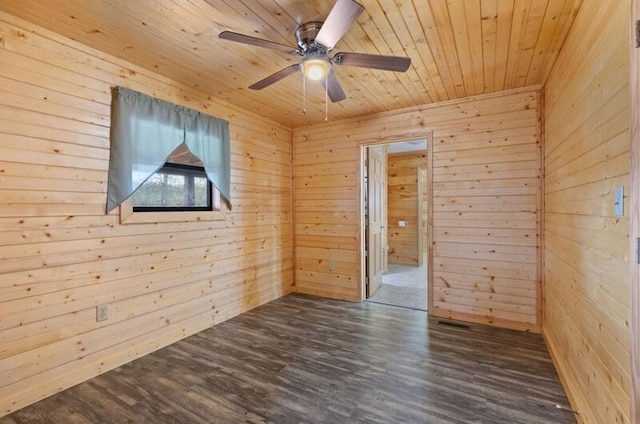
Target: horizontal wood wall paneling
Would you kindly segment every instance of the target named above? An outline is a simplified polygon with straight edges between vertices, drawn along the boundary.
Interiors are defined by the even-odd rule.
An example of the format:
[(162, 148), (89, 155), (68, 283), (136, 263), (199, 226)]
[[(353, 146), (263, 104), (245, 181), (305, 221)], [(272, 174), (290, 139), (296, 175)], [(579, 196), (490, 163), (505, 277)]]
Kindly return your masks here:
[(437, 276), (443, 288), (462, 288), (468, 291), (475, 289), (485, 292), (504, 294), (509, 294), (515, 297), (530, 297), (535, 293), (535, 288), (531, 285), (523, 285), (521, 280), (505, 278), (497, 279), (486, 276), (467, 274), (461, 273), (457, 271), (452, 272), (440, 271)]
[[(424, 133), (441, 125), (446, 128), (448, 122), (455, 121), (464, 126), (465, 119), (479, 114), (486, 115), (497, 114), (504, 117), (504, 106), (499, 99), (509, 95), (515, 95), (511, 100), (516, 106), (509, 112), (514, 112), (531, 110), (535, 111), (535, 97), (531, 93), (540, 86), (532, 86), (523, 88), (453, 100), (432, 104), (428, 104), (400, 111), (386, 112), (369, 116), (368, 119), (380, 126), (377, 133), (374, 128), (368, 127), (369, 131), (363, 130), (357, 133), (348, 133), (350, 128), (363, 122), (362, 117), (333, 121), (328, 125), (324, 124), (316, 124), (303, 127), (298, 127), (301, 131), (294, 131), (294, 142), (315, 144), (332, 138), (337, 132), (353, 142), (363, 142), (367, 143), (384, 142), (389, 139), (400, 140), (413, 139), (424, 137)], [(441, 137), (446, 137), (463, 134), (448, 133)], [(529, 122), (529, 126), (535, 127), (535, 122)], [(354, 146), (350, 142), (342, 146)], [(387, 125), (381, 125), (384, 119)], [(519, 128), (520, 124), (512, 127)], [(471, 134), (470, 128), (466, 133)], [(309, 129), (302, 132), (302, 128)], [(505, 130), (502, 128), (495, 131)]]
[[(591, 333), (586, 336), (586, 340), (590, 343), (600, 343), (604, 345), (598, 349), (606, 351), (608, 355), (604, 357), (608, 367), (613, 364), (617, 364), (611, 369), (618, 369), (617, 373), (618, 377), (612, 381), (608, 381), (607, 384), (621, 385), (625, 390), (629, 386), (628, 381), (619, 367), (625, 365), (629, 356), (626, 346), (628, 342), (625, 328), (615, 328), (615, 323), (619, 321), (619, 314), (590, 310), (584, 312), (580, 309), (587, 306), (596, 297), (604, 297), (594, 290), (589, 293), (589, 288), (580, 288), (576, 284), (562, 289), (553, 286), (555, 296), (565, 296), (569, 293), (575, 293), (579, 299), (568, 309), (562, 314), (555, 312), (553, 318), (558, 319), (563, 315), (565, 320), (571, 319), (575, 320), (575, 316), (583, 316), (585, 327), (591, 329)], [(547, 262), (556, 267), (557, 273), (566, 278), (575, 278), (581, 276), (572, 268), (570, 263), (565, 262), (562, 258), (549, 254)], [(570, 347), (575, 355), (592, 357), (589, 361), (601, 354), (600, 351), (590, 352), (582, 352), (579, 347)], [(615, 301), (610, 300), (604, 305), (611, 309), (620, 307)], [(613, 329), (609, 331), (601, 330), (606, 325)], [(609, 372), (598, 368), (599, 373), (605, 373)], [(563, 344), (571, 344), (570, 340), (566, 340)]]
[[(592, 114), (599, 110), (598, 105), (603, 104), (625, 86), (625, 81), (614, 77), (628, 66), (628, 52), (627, 45), (606, 29), (609, 24), (618, 27), (625, 27), (629, 24), (624, 17), (615, 14), (616, 4), (607, 4), (609, 10), (601, 12), (607, 14), (612, 18), (611, 22), (594, 22), (594, 30), (584, 34), (585, 38), (580, 46), (576, 46), (576, 54), (572, 60), (565, 62), (566, 69), (563, 83), (566, 90), (562, 90), (554, 84), (550, 85), (546, 91), (549, 97), (548, 102), (576, 113), (576, 119), (562, 124), (563, 118), (559, 116), (550, 116), (548, 133), (553, 137), (548, 143), (550, 152), (559, 145), (557, 138), (564, 139), (587, 121)], [(590, 62), (586, 59), (590, 50), (601, 51), (603, 61), (608, 65), (598, 69), (591, 68)], [(584, 2), (581, 12), (590, 11), (597, 13), (588, 3)], [(584, 81), (572, 76), (585, 74), (589, 73), (590, 81)], [(598, 103), (583, 101), (586, 99), (598, 99)]]
[[(418, 250), (420, 245), (418, 238), (421, 233), (422, 225), (418, 218), (419, 196), (418, 188), (419, 168), (427, 168), (427, 158), (426, 151), (388, 154), (387, 169), (387, 229), (388, 263), (417, 266), (422, 262), (422, 252)], [(397, 224), (400, 220), (405, 221), (406, 226), (401, 227)]]
[[(499, 317), (493, 315), (490, 310), (486, 309), (465, 307), (464, 310), (458, 310), (438, 308), (431, 312), (431, 316), (459, 321), (474, 322), (478, 320), (478, 316), (484, 316), (485, 325), (490, 325), (498, 327), (507, 328), (516, 330), (530, 332), (537, 328), (536, 324), (531, 324), (523, 321), (524, 317), (521, 315), (509, 313), (499, 313)], [(434, 300), (434, 305), (436, 304)]]
[(529, 263), (537, 258), (537, 249), (530, 247), (524, 247), (529, 250), (523, 253), (513, 253), (523, 249), (515, 249), (511, 246), (505, 252), (495, 248), (491, 245), (476, 245), (466, 246), (461, 243), (438, 243), (434, 248), (434, 254), (439, 256), (452, 257), (459, 257), (469, 259), (477, 259), (497, 261), (510, 262)]
[(340, 249), (352, 246), (353, 242), (356, 241), (356, 236), (350, 237), (346, 236), (342, 237), (334, 237), (315, 235), (297, 235), (294, 240), (295, 245), (296, 244), (300, 243), (310, 247), (325, 247), (329, 241), (338, 248)]
[[(424, 138), (432, 131), (433, 174), (430, 185), (433, 203), (432, 223), (433, 276), (434, 304), (431, 313), (439, 316), (505, 326), (530, 331), (540, 331), (538, 290), (540, 254), (538, 197), (541, 189), (540, 164), (539, 90), (534, 88), (516, 90), (400, 111), (297, 128), (293, 132), (295, 162), (294, 173), (296, 192), (294, 238), (296, 242), (296, 290), (306, 293), (360, 300), (360, 239), (358, 214), (360, 194), (358, 170), (360, 166), (359, 147), (365, 144)], [(399, 186), (414, 181), (416, 177), (404, 172), (397, 176)], [(313, 270), (323, 272), (324, 282), (308, 277)], [(332, 203), (334, 213), (322, 203), (326, 201)], [(342, 216), (348, 218), (339, 223), (333, 219)], [(340, 271), (330, 269), (339, 263)], [(344, 275), (352, 276), (351, 280), (343, 280)], [(332, 275), (340, 281), (333, 284)], [(322, 183), (307, 183), (320, 179)]]
[[(553, 172), (549, 173), (549, 182), (547, 186), (547, 193), (560, 192), (576, 185), (594, 183), (601, 180), (624, 175), (628, 160), (628, 137), (626, 132), (622, 132), (611, 139), (587, 153), (579, 156), (558, 168)], [(603, 161), (602, 157), (607, 158)]]
[(29, 404), (41, 399), (43, 395), (33, 391), (33, 387), (39, 387), (41, 392), (52, 393), (60, 391), (60, 387), (70, 386), (89, 375), (95, 375), (116, 367), (120, 364), (158, 349), (213, 325), (237, 315), (241, 310), (249, 310), (278, 296), (278, 288), (266, 287), (250, 296), (230, 302), (220, 307), (217, 314), (210, 314), (211, 305), (204, 305), (204, 316), (198, 314), (194, 310), (194, 315), (181, 321), (177, 321), (162, 328), (149, 332), (138, 338), (136, 343), (127, 342), (114, 345), (93, 355), (86, 355), (76, 361), (70, 362), (35, 376), (22, 380), (12, 388), (10, 393), (1, 388), (2, 394), (15, 399), (16, 404)]
[[(163, 254), (165, 249), (159, 241), (150, 245), (136, 244), (103, 250), (99, 248), (75, 251), (80, 256), (76, 261), (72, 260), (72, 251), (57, 255), (51, 253), (51, 262), (43, 262), (42, 257), (46, 252), (32, 259), (25, 255), (24, 263), (17, 259), (8, 259), (6, 264), (3, 268), (2, 281), (7, 285), (2, 288), (3, 298), (12, 296), (8, 293), (19, 293), (24, 290), (26, 296), (38, 293), (46, 293), (49, 275), (53, 272), (60, 272), (62, 276), (67, 275), (71, 278), (80, 278), (84, 275), (94, 275), (96, 280), (101, 280), (106, 277), (88, 267), (73, 272), (73, 267), (78, 265), (78, 259), (90, 264), (105, 261), (113, 262), (116, 267), (119, 262), (126, 262), (126, 258), (133, 255), (126, 256), (122, 253), (128, 249), (137, 250), (135, 256), (137, 264), (153, 263), (154, 255)], [(244, 240), (231, 242), (215, 238), (207, 239), (197, 242), (186, 240), (173, 242), (175, 247), (171, 254), (163, 255), (163, 259), (170, 267), (170, 261), (175, 258), (180, 258), (184, 260), (191, 256), (199, 257), (198, 253), (202, 251), (202, 257), (206, 259), (219, 257), (225, 254), (224, 249), (211, 248), (211, 240), (227, 249), (243, 248), (247, 249), (259, 247), (260, 250), (273, 249), (285, 243), (289, 236), (287, 232), (278, 237), (251, 238), (245, 237)], [(29, 273), (33, 268), (38, 266), (43, 268), (36, 273)], [(7, 283), (13, 279), (14, 283), (10, 287)], [(246, 240), (247, 244), (243, 246), (242, 242)], [(33, 286), (40, 283), (44, 285)]]
[[(501, 211), (506, 212), (510, 211), (515, 212), (535, 212), (530, 203), (535, 196), (531, 195), (515, 196), (481, 196), (471, 200), (465, 199), (467, 204), (460, 204), (457, 198), (441, 198), (439, 204), (433, 206), (434, 212), (438, 211), (447, 212), (488, 212)], [(508, 198), (510, 197), (514, 200)]]
[[(74, 292), (67, 290), (67, 301), (51, 302), (34, 312), (34, 310), (14, 311), (2, 317), (7, 326), (2, 336), (3, 345), (0, 351), (2, 358), (14, 355), (28, 346), (38, 346), (58, 341), (60, 332), (70, 333), (74, 331), (80, 333), (88, 332), (95, 327), (95, 304), (114, 302), (124, 320), (128, 311), (120, 306), (131, 299), (140, 299), (145, 295), (176, 287), (193, 286), (201, 281), (207, 281), (208, 287), (202, 289), (203, 293), (214, 294), (235, 284), (233, 269), (221, 262), (221, 269), (216, 276), (211, 276), (211, 265), (207, 264), (195, 269), (192, 275), (184, 277), (176, 269), (153, 274), (130, 287), (129, 291), (120, 289), (105, 293), (108, 283), (96, 284)], [(258, 257), (252, 270), (246, 272), (247, 276), (251, 275), (255, 277), (274, 276), (281, 272), (286, 273), (292, 261), (283, 261), (282, 266), (273, 265)], [(211, 277), (216, 277), (216, 286), (212, 288)], [(70, 297), (76, 306), (69, 306)], [(151, 301), (147, 307), (154, 307)], [(41, 317), (49, 317), (45, 322)]]
[[(222, 245), (228, 251), (210, 252), (205, 248), (195, 249), (193, 254), (186, 252), (165, 258), (161, 265), (156, 264), (154, 255), (148, 255), (136, 257), (132, 264), (127, 266), (123, 259), (106, 261), (108, 265), (123, 266), (118, 269), (118, 274), (110, 279), (103, 277), (102, 273), (89, 270), (82, 272), (79, 276), (73, 275), (73, 266), (64, 266), (48, 269), (37, 276), (40, 280), (16, 285), (10, 288), (3, 288), (2, 293), (3, 299), (16, 300), (28, 297), (28, 300), (18, 302), (15, 306), (8, 306), (6, 311), (11, 312), (14, 308), (23, 309), (30, 312), (29, 319), (33, 319), (39, 313), (45, 311), (33, 311), (33, 305), (45, 306), (50, 302), (66, 302), (61, 298), (68, 299), (72, 289), (90, 286), (104, 280), (118, 284), (124, 283), (126, 279), (136, 275), (141, 269), (150, 274), (166, 271), (176, 271), (179, 275), (179, 267), (198, 266), (205, 260), (218, 260), (220, 271), (224, 271), (229, 263), (233, 264), (233, 259), (244, 260), (255, 260), (259, 253), (268, 253), (268, 249), (254, 248), (246, 253), (242, 251), (240, 247), (229, 249), (229, 246)], [(67, 277), (55, 286), (46, 279), (59, 268), (70, 276), (63, 275), (61, 278)], [(45, 303), (42, 299), (31, 297), (47, 293), (52, 293), (62, 291), (57, 297), (48, 296)], [(29, 278), (26, 272), (7, 274), (9, 275)], [(274, 243), (276, 250), (288, 247), (288, 244)], [(95, 266), (101, 265), (100, 260), (86, 263)], [(25, 305), (31, 303), (31, 308), (26, 309)], [(208, 262), (209, 267), (214, 267), (212, 263)]]
[[(130, 257), (124, 253), (128, 249), (137, 249), (136, 255), (151, 255), (163, 253), (165, 248), (159, 241), (152, 244), (138, 244), (134, 239), (130, 242), (113, 244), (109, 243), (109, 247), (105, 248), (88, 243), (73, 242), (67, 243), (61, 243), (51, 242), (53, 251), (56, 247), (61, 248), (60, 252), (52, 252), (48, 249), (43, 249), (42, 253), (38, 253), (38, 244), (21, 246), (20, 252), (6, 253), (7, 260), (3, 264), (2, 271), (10, 275), (15, 275), (26, 270), (30, 270), (37, 266), (45, 268), (54, 268), (60, 266), (77, 264), (78, 260), (87, 261), (115, 260)], [(204, 239), (200, 242), (193, 242), (193, 233), (188, 233), (190, 239), (176, 240), (173, 243), (177, 252), (188, 250), (190, 246), (197, 247), (208, 247), (212, 241), (231, 247), (241, 243), (241, 241), (232, 241), (216, 238)], [(256, 246), (268, 246), (264, 243), (271, 243), (269, 239), (270, 233), (265, 236), (255, 236), (244, 240)], [(278, 238), (278, 243), (282, 243), (289, 234), (284, 232), (282, 239)], [(45, 262), (41, 257), (45, 256), (50, 259)], [(19, 285), (20, 281), (16, 279), (15, 286)], [(273, 230), (267, 227), (266, 233)], [(113, 239), (104, 239), (105, 243)], [(74, 245), (77, 246), (77, 250), (73, 250)], [(26, 284), (31, 284), (36, 281), (32, 281)]]
[(545, 88), (545, 204), (544, 230), (545, 318), (544, 333), (574, 409), (580, 410), (579, 422), (633, 423), (630, 417), (631, 374), (630, 365), (629, 242), (629, 210), (625, 205), (624, 216), (618, 218), (614, 213), (614, 191), (617, 186), (629, 187), (629, 2), (603, 2), (584, 0)]
[[(0, 198), (0, 227), (3, 233), (0, 244), (0, 416), (278, 297), (293, 290), (293, 237), (291, 223), (291, 131), (288, 127), (214, 98), (207, 94), (79, 44), (1, 12), (0, 17), (0, 57), (8, 66), (0, 68)], [(225, 211), (223, 220), (148, 224), (120, 224), (116, 213), (105, 214), (111, 87), (123, 85), (230, 121), (233, 210)], [(95, 306), (108, 303), (111, 317), (97, 324)]]
[(452, 297), (456, 299), (456, 303), (480, 309), (485, 308), (489, 311), (494, 310), (509, 313), (528, 315), (535, 314), (535, 310), (530, 305), (530, 301), (524, 297), (519, 298), (511, 295), (503, 295), (484, 293), (474, 294), (470, 296), (467, 290), (463, 289), (448, 288), (436, 287), (434, 290), (435, 304), (446, 303), (448, 298)]
[(584, 147), (584, 138), (589, 137), (593, 139), (600, 140), (602, 145), (607, 140), (620, 133), (622, 127), (629, 121), (620, 117), (628, 113), (628, 107), (624, 103), (625, 98), (628, 98), (628, 94), (621, 90), (616, 95), (606, 106), (602, 112), (585, 122), (585, 125), (579, 128), (567, 138), (567, 142), (545, 156), (549, 163), (550, 173), (563, 166), (562, 162), (556, 164), (554, 159), (559, 156), (563, 157), (567, 162), (566, 153), (573, 149), (577, 149), (577, 153), (580, 158), (587, 150), (583, 149), (593, 149), (593, 145)]
[(511, 146), (523, 144), (527, 144), (535, 140), (535, 136), (531, 135), (534, 128), (526, 127), (515, 128), (506, 130), (499, 130), (483, 133), (474, 133), (451, 136), (445, 136), (434, 139), (433, 150), (438, 152), (455, 151), (460, 151), (468, 149), (477, 149), (480, 144), (486, 147), (492, 147)]

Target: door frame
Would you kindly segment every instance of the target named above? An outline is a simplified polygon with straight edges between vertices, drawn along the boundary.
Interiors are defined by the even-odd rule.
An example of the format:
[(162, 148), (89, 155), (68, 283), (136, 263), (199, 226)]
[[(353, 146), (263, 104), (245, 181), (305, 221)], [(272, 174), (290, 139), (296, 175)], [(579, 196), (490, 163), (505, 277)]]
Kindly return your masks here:
[[(430, 192), (424, 188), (423, 173), (427, 173), (427, 166), (422, 166), (417, 168), (418, 190), (418, 222), (424, 223), (425, 217), (423, 213), (423, 200), (425, 191)], [(418, 266), (424, 266), (424, 252), (425, 244), (429, 247), (429, 243), (424, 239), (424, 225), (420, 225), (419, 228), (417, 237), (418, 241), (418, 250), (419, 254), (418, 261)], [(429, 203), (429, 199), (426, 200), (428, 205), (427, 210), (431, 210)], [(426, 177), (428, 182), (431, 178)]]
[(422, 188), (427, 190), (427, 217), (426, 221), (427, 231), (427, 289), (428, 295), (427, 310), (429, 314), (433, 307), (433, 286), (432, 282), (433, 272), (433, 222), (432, 218), (433, 212), (433, 175), (432, 171), (433, 157), (433, 132), (428, 133), (411, 137), (395, 138), (389, 141), (382, 141), (378, 139), (366, 140), (360, 142), (359, 166), (360, 174), (360, 179), (359, 188), (357, 192), (359, 207), (359, 221), (360, 223), (358, 235), (359, 241), (360, 276), (359, 293), (359, 298), (361, 302), (366, 300), (366, 258), (364, 254), (366, 233), (365, 232), (365, 218), (363, 197), (366, 189), (364, 181), (364, 173), (366, 156), (366, 148), (373, 145), (388, 145), (396, 143), (424, 139), (427, 144), (427, 161), (426, 165), (427, 177), (426, 185)]
[(640, 48), (636, 48), (636, 23), (640, 18), (640, 0), (633, 0), (631, 5), (630, 40), (630, 134), (631, 141), (630, 152), (630, 206), (629, 210), (630, 220), (629, 240), (630, 244), (629, 256), (630, 270), (630, 300), (631, 320), (630, 333), (631, 355), (631, 389), (630, 398), (631, 407), (630, 423), (640, 423), (640, 275), (640, 266), (637, 260), (640, 256), (640, 248), (638, 240), (640, 240), (640, 114), (640, 58)]

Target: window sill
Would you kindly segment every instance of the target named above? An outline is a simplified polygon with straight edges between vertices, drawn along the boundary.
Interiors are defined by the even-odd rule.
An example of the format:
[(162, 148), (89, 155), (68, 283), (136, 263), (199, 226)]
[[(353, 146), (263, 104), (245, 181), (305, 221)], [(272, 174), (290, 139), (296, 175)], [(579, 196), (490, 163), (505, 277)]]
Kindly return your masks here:
[(133, 212), (131, 198), (120, 204), (120, 224), (156, 223), (187, 222), (212, 221), (224, 220), (225, 216), (224, 206), (220, 206), (220, 210), (209, 211), (177, 212)]

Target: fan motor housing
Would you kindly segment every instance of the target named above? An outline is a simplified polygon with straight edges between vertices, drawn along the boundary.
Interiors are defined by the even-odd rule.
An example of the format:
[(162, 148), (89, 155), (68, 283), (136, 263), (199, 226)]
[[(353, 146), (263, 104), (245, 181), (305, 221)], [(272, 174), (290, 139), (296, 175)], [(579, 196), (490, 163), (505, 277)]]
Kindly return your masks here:
[(297, 40), (297, 44), (302, 50), (305, 53), (311, 49), (312, 50), (320, 48), (316, 43), (315, 45), (315, 39), (323, 24), (323, 22), (315, 21), (304, 23), (297, 27), (295, 33)]

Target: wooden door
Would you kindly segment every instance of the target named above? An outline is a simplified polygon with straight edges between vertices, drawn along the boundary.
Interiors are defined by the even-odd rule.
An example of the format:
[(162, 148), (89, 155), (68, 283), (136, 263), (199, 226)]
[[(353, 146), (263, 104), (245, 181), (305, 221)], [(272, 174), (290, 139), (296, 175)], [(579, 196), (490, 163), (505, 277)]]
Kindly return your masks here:
[(424, 240), (423, 238), (425, 225), (424, 218), (424, 203), (425, 196), (423, 184), (424, 184), (424, 176), (426, 172), (422, 167), (418, 167), (416, 176), (417, 180), (417, 202), (416, 206), (417, 210), (417, 223), (416, 227), (417, 233), (416, 237), (417, 241), (417, 260), (418, 258), (417, 266), (421, 268), (424, 264)]
[(383, 221), (382, 230), (382, 270), (383, 274), (388, 272), (388, 253), (389, 251), (388, 234), (389, 225), (388, 220), (388, 157), (388, 145), (382, 145), (382, 152), (383, 163), (382, 168), (383, 175), (382, 200)]
[(367, 297), (371, 296), (378, 290), (382, 283), (382, 275), (384, 271), (384, 256), (386, 253), (386, 243), (383, 239), (386, 223), (385, 186), (386, 170), (384, 164), (384, 148), (381, 146), (368, 146), (367, 168), (368, 172), (367, 177), (367, 216), (368, 220), (367, 267)]

